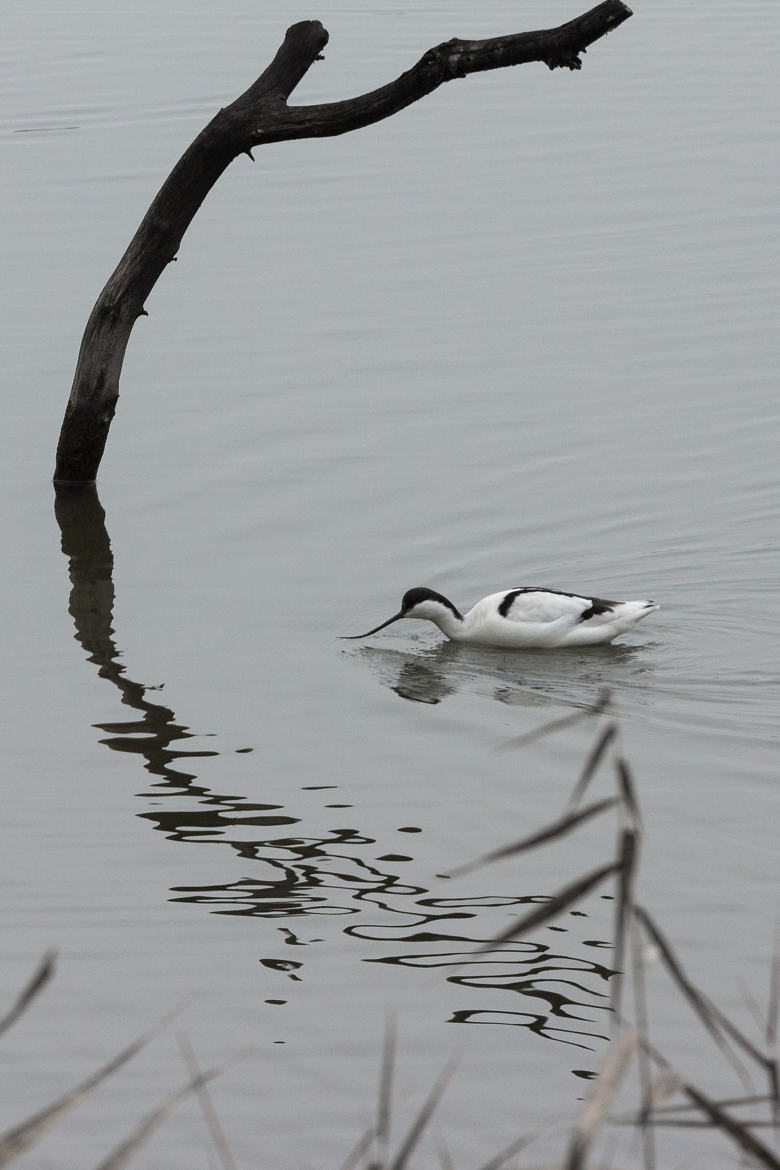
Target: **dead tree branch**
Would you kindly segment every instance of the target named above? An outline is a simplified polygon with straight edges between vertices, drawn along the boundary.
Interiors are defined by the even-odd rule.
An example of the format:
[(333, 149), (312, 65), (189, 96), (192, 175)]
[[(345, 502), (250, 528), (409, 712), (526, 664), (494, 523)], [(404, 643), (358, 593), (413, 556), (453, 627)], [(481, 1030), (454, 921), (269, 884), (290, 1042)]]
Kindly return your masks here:
[(412, 68), (385, 86), (352, 99), (318, 105), (288, 106), (287, 99), (327, 44), (329, 34), (317, 20), (292, 25), (271, 64), (255, 82), (229, 106), (220, 110), (191, 144), (163, 184), (90, 314), (80, 348), (73, 384), (60, 435), (54, 479), (56, 484), (94, 483), (118, 397), (119, 380), (128, 339), (136, 319), (145, 314), (144, 303), (166, 265), (176, 258), (184, 233), (210, 190), (233, 159), (263, 144), (298, 138), (332, 136), (355, 130), (391, 116), (449, 81), (472, 73), (537, 61), (554, 68), (580, 69), (584, 49), (626, 20), (632, 12), (621, 0), (603, 0), (597, 7), (557, 28), (476, 41), (452, 40), (430, 49)]

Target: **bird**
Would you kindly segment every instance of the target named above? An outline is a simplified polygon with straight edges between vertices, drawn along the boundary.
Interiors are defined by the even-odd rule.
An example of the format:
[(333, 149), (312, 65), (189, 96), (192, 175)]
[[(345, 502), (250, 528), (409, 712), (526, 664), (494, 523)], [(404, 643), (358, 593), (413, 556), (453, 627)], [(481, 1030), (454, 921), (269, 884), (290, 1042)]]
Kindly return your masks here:
[(453, 642), (510, 649), (571, 647), (608, 643), (632, 629), (641, 620), (661, 607), (652, 600), (615, 601), (541, 587), (523, 586), (491, 594), (478, 601), (464, 616), (447, 597), (429, 587), (419, 586), (410, 589), (404, 594), (399, 612), (364, 634), (343, 636), (348, 640), (367, 638), (400, 619), (419, 619), (431, 621)]

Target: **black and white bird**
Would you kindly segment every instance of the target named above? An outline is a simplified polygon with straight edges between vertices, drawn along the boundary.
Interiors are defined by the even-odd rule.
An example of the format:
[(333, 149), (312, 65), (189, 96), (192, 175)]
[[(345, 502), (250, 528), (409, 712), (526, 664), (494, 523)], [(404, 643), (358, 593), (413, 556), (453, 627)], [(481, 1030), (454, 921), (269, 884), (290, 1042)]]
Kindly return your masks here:
[(347, 638), (366, 638), (400, 619), (419, 619), (431, 621), (452, 641), (509, 649), (570, 647), (607, 643), (634, 628), (638, 622), (660, 607), (650, 600), (615, 601), (537, 587), (527, 586), (494, 593), (480, 600), (464, 615), (443, 595), (427, 587), (414, 587), (404, 594), (399, 612), (384, 622), (363, 634)]

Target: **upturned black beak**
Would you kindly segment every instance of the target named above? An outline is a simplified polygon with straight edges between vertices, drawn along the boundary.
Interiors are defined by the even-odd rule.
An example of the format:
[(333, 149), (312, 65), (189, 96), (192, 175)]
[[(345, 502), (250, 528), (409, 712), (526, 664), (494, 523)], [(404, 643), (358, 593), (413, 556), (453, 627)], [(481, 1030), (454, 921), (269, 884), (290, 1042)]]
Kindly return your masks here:
[(342, 636), (342, 640), (353, 640), (367, 637), (375, 633), (405, 616), (403, 612), (400, 610), (397, 614), (374, 628), (361, 635)]

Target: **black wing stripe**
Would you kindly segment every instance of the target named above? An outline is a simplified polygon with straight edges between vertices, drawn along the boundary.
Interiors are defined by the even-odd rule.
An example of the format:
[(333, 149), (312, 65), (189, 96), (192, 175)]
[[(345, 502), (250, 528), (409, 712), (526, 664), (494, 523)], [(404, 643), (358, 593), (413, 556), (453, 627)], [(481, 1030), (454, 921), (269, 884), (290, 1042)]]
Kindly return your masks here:
[(513, 603), (520, 594), (527, 591), (523, 589), (516, 589), (506, 594), (505, 596), (499, 605), (498, 610), (499, 614), (503, 617), (507, 617)]
[[(518, 596), (527, 593), (547, 593), (574, 598), (582, 596), (570, 592), (540, 587), (521, 587), (507, 593), (498, 606), (498, 613), (503, 617), (507, 617), (511, 608)], [(585, 598), (592, 603), (578, 618), (578, 622), (583, 622), (597, 615), (612, 611), (617, 602), (596, 598)]]
[(577, 621), (580, 623), (586, 621), (592, 617), (613, 611), (615, 602), (609, 602), (602, 599), (595, 599), (591, 599), (591, 606), (582, 613)]

